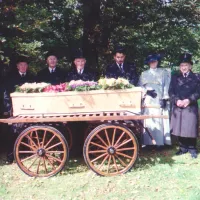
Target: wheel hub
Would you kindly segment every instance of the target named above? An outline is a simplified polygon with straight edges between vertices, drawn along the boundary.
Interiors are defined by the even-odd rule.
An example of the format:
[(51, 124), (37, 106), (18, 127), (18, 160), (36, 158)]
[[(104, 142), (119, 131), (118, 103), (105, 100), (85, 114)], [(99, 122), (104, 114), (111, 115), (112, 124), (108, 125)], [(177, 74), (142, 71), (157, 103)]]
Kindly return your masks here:
[(110, 155), (114, 155), (116, 151), (114, 147), (109, 147), (108, 150), (107, 150)]
[(44, 156), (46, 152), (45, 153), (45, 149), (41, 148), (39, 150), (38, 148), (37, 154), (42, 157)]

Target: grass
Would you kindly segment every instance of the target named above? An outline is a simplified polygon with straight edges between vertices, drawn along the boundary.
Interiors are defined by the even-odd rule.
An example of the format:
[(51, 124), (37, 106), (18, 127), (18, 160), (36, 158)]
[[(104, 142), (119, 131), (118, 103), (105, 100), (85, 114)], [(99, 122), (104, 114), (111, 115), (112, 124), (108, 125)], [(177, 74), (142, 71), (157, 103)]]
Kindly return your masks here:
[(192, 159), (189, 154), (178, 156), (173, 156), (177, 149), (175, 147), (159, 152), (142, 150), (136, 166), (129, 172), (123, 175), (112, 177), (101, 177), (96, 175), (90, 170), (86, 166), (82, 158), (76, 159), (71, 159), (70, 161), (62, 173), (50, 178), (32, 178), (22, 173), (15, 163), (11, 165), (6, 165), (4, 154), (0, 156), (1, 163), (0, 164), (0, 200), (77, 200), (81, 199), (94, 200), (144, 200), (165, 200), (174, 199), (200, 200), (200, 156), (196, 159)]

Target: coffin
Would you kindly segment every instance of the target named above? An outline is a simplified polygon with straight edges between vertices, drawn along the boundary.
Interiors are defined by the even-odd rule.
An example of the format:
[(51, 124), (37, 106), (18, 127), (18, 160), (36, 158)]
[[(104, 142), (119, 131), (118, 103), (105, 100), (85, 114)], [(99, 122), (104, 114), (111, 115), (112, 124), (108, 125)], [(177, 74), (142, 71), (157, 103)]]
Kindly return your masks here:
[(16, 92), (11, 94), (13, 109), (13, 116), (24, 115), (36, 115), (47, 114), (51, 115), (58, 114), (83, 113), (103, 112), (124, 111), (128, 111), (134, 113), (140, 113), (141, 109), (141, 97), (142, 89), (139, 87), (135, 87), (131, 89), (117, 90), (99, 90), (80, 92), (73, 91), (71, 92), (49, 93), (18, 93)]

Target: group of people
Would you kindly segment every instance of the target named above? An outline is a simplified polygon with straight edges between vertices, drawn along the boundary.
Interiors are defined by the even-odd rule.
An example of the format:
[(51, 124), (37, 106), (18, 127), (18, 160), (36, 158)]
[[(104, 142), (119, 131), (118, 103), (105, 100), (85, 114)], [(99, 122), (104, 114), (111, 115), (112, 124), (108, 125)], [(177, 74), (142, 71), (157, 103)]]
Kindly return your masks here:
[[(180, 72), (171, 77), (171, 72), (166, 69), (160, 67), (160, 63), (161, 59), (159, 55), (155, 54), (149, 55), (144, 62), (149, 66), (149, 69), (143, 72), (139, 78), (136, 72), (136, 67), (134, 64), (126, 62), (126, 55), (123, 48), (116, 48), (113, 54), (114, 62), (106, 68), (105, 76), (108, 78), (115, 78), (122, 77), (128, 79), (131, 84), (142, 87), (143, 89), (143, 101), (142, 99), (143, 114), (150, 115), (171, 115), (169, 119), (161, 118), (144, 119), (144, 126), (148, 128), (143, 131), (142, 144), (147, 145), (153, 145), (152, 140), (147, 132), (147, 129), (152, 135), (156, 142), (156, 146), (171, 145), (171, 134), (177, 136), (180, 148), (176, 155), (181, 155), (190, 152), (192, 158), (197, 158), (196, 140), (198, 133), (198, 106), (197, 101), (200, 97), (200, 83), (197, 76), (192, 71), (192, 67), (193, 63), (191, 54), (185, 53), (181, 55), (179, 64), (180, 68)], [(48, 54), (46, 59), (47, 67), (38, 72), (37, 76), (35, 78), (28, 70), (28, 62), (22, 58), (17, 61), (17, 72), (12, 74), (7, 80), (5, 87), (8, 95), (15, 90), (15, 85), (20, 85), (26, 82), (45, 82), (53, 84), (59, 84), (64, 82), (68, 82), (72, 80), (97, 81), (97, 77), (95, 73), (89, 70), (86, 66), (86, 60), (81, 51), (74, 56), (74, 68), (66, 74), (57, 65), (58, 60), (56, 55), (52, 53)]]

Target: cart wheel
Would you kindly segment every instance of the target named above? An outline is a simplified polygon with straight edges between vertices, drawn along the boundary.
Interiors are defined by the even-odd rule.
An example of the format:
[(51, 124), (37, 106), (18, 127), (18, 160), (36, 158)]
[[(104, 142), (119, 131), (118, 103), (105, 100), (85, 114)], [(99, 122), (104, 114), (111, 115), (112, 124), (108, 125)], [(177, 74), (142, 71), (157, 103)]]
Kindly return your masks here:
[(120, 174), (125, 173), (131, 169), (136, 161), (138, 156), (139, 147), (138, 146), (138, 142), (136, 137), (131, 130), (126, 127), (120, 125), (110, 124), (104, 124), (94, 129), (88, 136), (84, 144), (84, 150), (83, 148), (85, 162), (87, 163), (88, 167), (92, 169), (96, 174), (103, 176), (111, 176)]
[(15, 143), (14, 150), (15, 159), (20, 169), (25, 173), (30, 176), (39, 177), (47, 177), (52, 176), (58, 173), (62, 170), (66, 163), (69, 157), (68, 145), (63, 135), (56, 129), (52, 127), (48, 126), (31, 126), (23, 131), (18, 137)]

